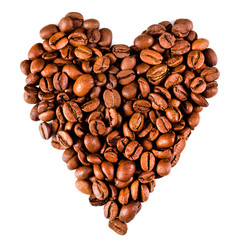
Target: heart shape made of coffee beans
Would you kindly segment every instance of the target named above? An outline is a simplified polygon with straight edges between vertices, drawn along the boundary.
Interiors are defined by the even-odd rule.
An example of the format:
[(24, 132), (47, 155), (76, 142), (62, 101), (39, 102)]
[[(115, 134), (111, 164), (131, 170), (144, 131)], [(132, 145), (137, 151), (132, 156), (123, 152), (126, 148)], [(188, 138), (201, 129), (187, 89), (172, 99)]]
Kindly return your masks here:
[(177, 19), (173, 25), (167, 20), (150, 26), (140, 35), (135, 38), (133, 46), (129, 47), (123, 44), (112, 45), (112, 31), (106, 28), (99, 29), (99, 22), (95, 19), (84, 20), (80, 13), (71, 12), (61, 19), (58, 25), (52, 24), (43, 27), (39, 33), (44, 42), (33, 45), (28, 53), (28, 60), (24, 60), (20, 66), (22, 71), (26, 76), (26, 85), (24, 89), (24, 100), (30, 104), (34, 104), (30, 116), (33, 121), (41, 120), (39, 130), (43, 139), (53, 138), (51, 143), (54, 148), (63, 150), (63, 160), (67, 165), (68, 169), (75, 170), (76, 186), (80, 192), (90, 195), (89, 199), (91, 206), (104, 206), (104, 216), (109, 219), (109, 227), (119, 234), (124, 235), (127, 231), (127, 225), (141, 209), (141, 202), (147, 201), (155, 186), (155, 179), (168, 175), (179, 159), (190, 133), (199, 123), (200, 118), (199, 114), (208, 104), (206, 99), (216, 95), (218, 88), (217, 80), (220, 74), (216, 67), (217, 57), (215, 53), (209, 46), (209, 40), (202, 38), (198, 38), (191, 21), (187, 19)]

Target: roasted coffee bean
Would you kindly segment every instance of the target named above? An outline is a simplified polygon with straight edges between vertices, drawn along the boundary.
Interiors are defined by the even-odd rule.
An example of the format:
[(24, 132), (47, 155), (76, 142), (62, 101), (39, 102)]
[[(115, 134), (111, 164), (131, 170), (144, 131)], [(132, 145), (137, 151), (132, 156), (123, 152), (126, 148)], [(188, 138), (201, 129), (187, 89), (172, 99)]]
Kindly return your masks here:
[(134, 219), (134, 218), (136, 215), (141, 209), (141, 203), (139, 202), (132, 202), (128, 204), (121, 207), (123, 208), (120, 209), (119, 216), (119, 220), (127, 223)]
[(152, 24), (154, 25), (150, 25), (146, 30), (146, 34), (152, 35), (154, 36), (158, 36), (162, 34), (162, 33), (166, 31), (165, 27), (163, 25), (159, 24)]
[(171, 49), (171, 53), (174, 55), (182, 55), (190, 51), (191, 47), (190, 43), (188, 41), (184, 40), (180, 40), (176, 41), (174, 46)]
[(79, 179), (83, 180), (88, 178), (92, 173), (92, 167), (88, 166), (80, 166), (80, 167), (76, 169), (75, 173), (75, 177), (78, 179)]
[(95, 196), (100, 200), (104, 200), (108, 197), (109, 193), (109, 191), (106, 184), (103, 181), (97, 180), (94, 182), (93, 182), (92, 186), (92, 190)]
[(38, 44), (33, 45), (29, 51), (28, 54), (28, 58), (31, 60), (33, 60), (41, 56), (44, 52), (44, 51), (43, 47), (41, 43), (36, 43)]
[(175, 135), (172, 131), (172, 133), (167, 133), (163, 134), (157, 139), (156, 144), (159, 149), (168, 148), (173, 146), (175, 141)]
[(121, 101), (121, 97), (119, 93), (114, 89), (108, 89), (104, 91), (103, 96), (104, 103), (107, 108), (116, 108), (120, 107)]
[(187, 59), (187, 63), (190, 68), (195, 69), (193, 70), (199, 69), (201, 68), (204, 62), (205, 58), (202, 52), (195, 50), (193, 51), (191, 51), (188, 55)]
[(160, 116), (162, 117), (157, 118), (156, 123), (156, 125), (158, 129), (161, 133), (165, 133), (169, 132), (172, 128), (172, 124), (171, 123), (165, 116)]
[(73, 141), (70, 135), (65, 131), (58, 131), (57, 136), (56, 134), (57, 138), (57, 139), (61, 146), (65, 149), (66, 149), (72, 146), (73, 145)]
[(196, 40), (192, 43), (192, 50), (197, 50), (202, 51), (206, 49), (206, 47), (207, 49), (209, 45), (209, 41), (208, 40), (203, 38), (200, 38)]
[(82, 116), (82, 111), (78, 104), (72, 101), (68, 101), (70, 102), (65, 102), (63, 105), (63, 112), (64, 116), (68, 121), (72, 122), (76, 122), (81, 120)]
[(43, 39), (49, 39), (51, 36), (59, 31), (58, 28), (55, 24), (51, 24), (47, 25), (40, 30), (40, 37)]
[(134, 98), (136, 98), (138, 91), (138, 84), (136, 82), (132, 82), (132, 83), (125, 85), (122, 89), (122, 96), (126, 99), (130, 100)]
[(168, 69), (167, 65), (163, 64), (158, 64), (160, 65), (157, 65), (153, 67), (148, 70), (146, 75), (150, 83), (154, 85), (159, 85), (162, 81), (167, 75), (168, 73)]
[(119, 165), (117, 169), (116, 176), (119, 180), (124, 182), (129, 180), (134, 174), (136, 170), (136, 166), (134, 162), (129, 160), (121, 160), (119, 163)]
[(93, 136), (94, 134), (95, 136), (104, 134), (105, 130), (106, 132), (106, 127), (103, 121), (102, 121), (98, 119), (90, 121), (89, 126), (89, 130)]
[(119, 193), (118, 200), (120, 204), (124, 205), (128, 204), (130, 196), (130, 191), (128, 187), (127, 188), (121, 189)]
[(102, 206), (106, 204), (108, 199), (102, 200), (98, 200), (100, 199), (96, 198), (96, 196), (92, 193), (89, 198), (89, 203), (93, 206)]
[(188, 123), (191, 130), (192, 128), (192, 130), (199, 124), (200, 118), (199, 112), (195, 111), (193, 111), (188, 118)]
[(167, 32), (166, 32), (162, 34), (161, 35), (159, 38), (159, 42), (162, 47), (166, 49), (168, 49), (174, 46), (175, 42), (175, 37), (171, 34)]
[(83, 22), (83, 27), (86, 29), (98, 29), (100, 25), (99, 21), (95, 19), (88, 19)]
[(83, 22), (83, 18), (82, 14), (81, 14), (77, 12), (71, 12), (67, 14), (66, 17), (70, 17), (73, 23), (73, 27), (76, 28), (77, 28), (81, 27)]
[(65, 34), (66, 33), (60, 32), (58, 32), (51, 36), (51, 38), (49, 40), (49, 44), (51, 48), (55, 50), (59, 50), (63, 48), (68, 44), (68, 40)]
[(122, 85), (126, 85), (129, 84), (134, 81), (135, 77), (135, 74), (133, 70), (123, 70), (117, 73), (117, 75), (118, 83)]
[(75, 82), (73, 86), (73, 90), (76, 95), (80, 97), (84, 96), (93, 88), (94, 84), (94, 80), (92, 76), (88, 74), (84, 74), (80, 76), (79, 76), (77, 80)]
[(199, 106), (202, 107), (207, 107), (208, 105), (208, 103), (206, 99), (200, 94), (196, 94), (192, 92), (191, 94), (191, 98), (193, 101), (194, 102)]
[(155, 155), (154, 157), (153, 153), (149, 152), (144, 152), (141, 156), (140, 161), (141, 167), (143, 170), (144, 171), (150, 171), (154, 168), (155, 162)]
[(218, 90), (218, 83), (215, 81), (207, 83), (206, 88), (207, 89), (203, 92), (203, 96), (206, 98), (210, 98), (213, 97), (217, 94)]
[(98, 137), (93, 135), (89, 133), (87, 133), (84, 138), (84, 144), (88, 151), (92, 153), (97, 153), (100, 149), (101, 147), (101, 143)]
[(108, 226), (118, 234), (121, 235), (125, 235), (127, 233), (128, 227), (127, 229), (127, 224), (123, 222), (118, 219), (112, 219), (114, 220), (110, 220)]
[(201, 77), (203, 77), (206, 82), (210, 82), (214, 81), (218, 79), (220, 75), (220, 73), (216, 67), (208, 67), (210, 68), (205, 68), (201, 73)]
[(148, 48), (151, 46), (152, 46), (153, 42), (154, 42), (154, 38), (150, 35), (146, 34), (143, 34), (139, 35), (139, 36), (135, 38), (134, 43), (135, 46), (140, 50)]
[(92, 186), (91, 182), (87, 180), (77, 179), (75, 184), (77, 189), (81, 192), (85, 194), (90, 195), (92, 194)]
[(110, 59), (108, 57), (102, 56), (100, 57), (98, 57), (93, 66), (93, 71), (97, 74), (102, 73), (109, 69), (110, 65)]
[(51, 136), (51, 127), (48, 123), (44, 122), (39, 125), (39, 130), (41, 137), (45, 140), (49, 139)]
[(155, 178), (155, 173), (152, 171), (146, 171), (142, 172), (140, 175), (139, 173), (138, 180), (142, 183), (148, 183), (154, 180)]
[(123, 44), (117, 44), (119, 45), (114, 45), (112, 48), (112, 53), (118, 58), (122, 58), (126, 57), (130, 55), (130, 48), (127, 46)]
[(216, 65), (218, 60), (217, 57), (217, 56), (214, 50), (210, 48), (207, 48), (204, 52), (205, 60), (206, 64), (210, 67), (212, 67)]
[(143, 148), (137, 141), (133, 141), (129, 143), (128, 144), (125, 149), (124, 155), (127, 159), (132, 160), (137, 160), (140, 156), (143, 150)]
[(167, 117), (170, 121), (170, 122), (175, 123), (180, 122), (182, 118), (183, 117), (181, 112), (178, 108), (174, 107), (170, 107), (168, 108), (167, 108), (165, 112)]
[(157, 65), (161, 63), (163, 59), (162, 55), (156, 51), (149, 49), (143, 49), (140, 54), (140, 57), (142, 61), (148, 64), (153, 65)]
[(158, 162), (156, 170), (158, 175), (161, 176), (165, 176), (169, 174), (171, 170), (171, 163), (167, 161), (163, 160), (162, 160)]
[(112, 220), (116, 218), (118, 214), (118, 206), (116, 202), (112, 201), (108, 201), (104, 207), (104, 216), (109, 219)]
[(152, 103), (152, 108), (154, 108), (156, 110), (162, 110), (162, 111), (166, 109), (168, 105), (167, 106), (167, 102), (164, 100), (165, 99), (158, 94), (156, 93), (150, 93), (148, 99), (149, 97), (149, 99)]
[(206, 83), (203, 78), (199, 77), (198, 77), (194, 79), (193, 79), (190, 85), (190, 87), (191, 91), (197, 94), (204, 92), (206, 88)]
[(130, 119), (129, 122), (129, 126), (132, 131), (136, 132), (141, 131), (142, 127), (143, 129), (144, 123), (144, 115), (140, 113), (134, 113)]

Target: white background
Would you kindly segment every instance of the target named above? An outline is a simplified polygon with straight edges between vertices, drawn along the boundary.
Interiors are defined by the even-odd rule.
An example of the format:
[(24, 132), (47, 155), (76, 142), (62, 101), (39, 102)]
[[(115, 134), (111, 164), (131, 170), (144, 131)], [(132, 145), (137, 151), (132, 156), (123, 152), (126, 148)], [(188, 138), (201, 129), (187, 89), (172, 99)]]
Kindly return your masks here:
[[(159, 1), (101, 1), (97, 0), (85, 1), (60, 1), (52, 0), (32, 1), (23, 0), (19, 1), (5, 1), (0, 10), (1, 29), (0, 36), (0, 79), (0, 160), (0, 240), (34, 240), (119, 239), (158, 239), (171, 240), (182, 239), (186, 240), (221, 239), (239, 240), (240, 206), (239, 186), (240, 174), (239, 140), (240, 92), (239, 9), (236, 1), (189, 1), (183, 0)], [(40, 41), (39, 31), (45, 24), (56, 23), (69, 11), (80, 11), (86, 18), (97, 18), (102, 26), (112, 29), (114, 43), (132, 44), (134, 38), (150, 25), (165, 20), (174, 20), (178, 18), (191, 18), (199, 37), (204, 37), (210, 39), (210, 46), (217, 52), (219, 60), (218, 67), (221, 73), (218, 95), (209, 101), (210, 106), (202, 112), (200, 124), (192, 134), (178, 164), (167, 177), (157, 181), (157, 187), (134, 220), (128, 224), (129, 228), (127, 235), (118, 237), (108, 226), (108, 220), (104, 218), (102, 207), (92, 207), (88, 201), (88, 197), (75, 190), (75, 174), (67, 169), (61, 158), (62, 152), (52, 148), (50, 142), (42, 140), (38, 132), (38, 124), (30, 120), (29, 113), (32, 106), (26, 104), (23, 100), (23, 89), (26, 77), (19, 70), (19, 63), (26, 58), (29, 48), (35, 43)]]

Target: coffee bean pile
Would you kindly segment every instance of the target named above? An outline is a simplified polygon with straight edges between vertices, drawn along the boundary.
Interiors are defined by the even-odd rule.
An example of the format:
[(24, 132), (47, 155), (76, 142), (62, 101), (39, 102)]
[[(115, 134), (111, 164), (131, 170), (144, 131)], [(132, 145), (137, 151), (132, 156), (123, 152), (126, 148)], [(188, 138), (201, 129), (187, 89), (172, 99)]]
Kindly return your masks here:
[(68, 168), (75, 171), (77, 189), (83, 193), (90, 195), (89, 199), (91, 206), (104, 206), (104, 216), (109, 219), (109, 227), (119, 234), (124, 235), (127, 231), (127, 225), (141, 209), (141, 202), (147, 201), (155, 186), (155, 179), (168, 175), (173, 167), (177, 164), (191, 131), (199, 124), (200, 114), (203, 108), (208, 106), (207, 98), (215, 96), (218, 90), (217, 80), (220, 74), (216, 67), (217, 57), (215, 53), (209, 46), (209, 40), (202, 38), (198, 38), (191, 21), (187, 19), (177, 19), (173, 25), (168, 21), (163, 22), (149, 26), (145, 31), (134, 40), (134, 45), (130, 47), (123, 44), (112, 45), (112, 33), (110, 29), (104, 28), (100, 29), (98, 20), (94, 19), (84, 20), (80, 13), (71, 12), (61, 19), (58, 25), (52, 24), (43, 27), (39, 33), (43, 41), (32, 46), (28, 54), (28, 60), (24, 60), (21, 64), (21, 70), (26, 76), (26, 85), (24, 89), (24, 100), (30, 104), (34, 104), (30, 114), (31, 119), (35, 121), (41, 120), (39, 130), (43, 139), (48, 139), (52, 137), (51, 143), (54, 148), (64, 150), (62, 157)]

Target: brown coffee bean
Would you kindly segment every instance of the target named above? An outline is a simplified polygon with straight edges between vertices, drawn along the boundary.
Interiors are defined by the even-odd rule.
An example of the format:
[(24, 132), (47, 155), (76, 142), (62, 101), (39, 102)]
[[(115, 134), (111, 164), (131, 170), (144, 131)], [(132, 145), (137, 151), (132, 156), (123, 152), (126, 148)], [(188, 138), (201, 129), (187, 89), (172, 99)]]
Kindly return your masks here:
[(147, 28), (145, 33), (150, 35), (157, 36), (161, 35), (162, 33), (166, 31), (165, 27), (163, 25), (159, 24), (154, 24), (152, 25)]
[(76, 28), (77, 28), (81, 27), (83, 22), (83, 18), (82, 14), (81, 14), (77, 12), (71, 12), (67, 14), (66, 17), (70, 17), (73, 23), (73, 27)]
[(108, 226), (118, 234), (120, 235), (124, 235), (127, 233), (128, 227), (127, 229), (127, 224), (123, 222), (122, 222), (118, 219), (112, 219), (114, 220), (110, 220)]
[(116, 146), (119, 152), (123, 152), (125, 148), (129, 141), (129, 139), (125, 137), (123, 138), (121, 138), (117, 140)]
[(83, 28), (88, 29), (86, 30), (91, 29), (98, 29), (100, 25), (99, 21), (95, 19), (88, 19), (84, 21), (83, 24)]
[(75, 82), (73, 86), (73, 90), (76, 95), (80, 97), (84, 96), (93, 88), (94, 84), (94, 80), (91, 75), (87, 74), (82, 74), (84, 75), (79, 76), (77, 80)]
[(142, 127), (143, 129), (144, 123), (144, 115), (140, 113), (136, 112), (138, 113), (134, 113), (130, 119), (129, 122), (129, 126), (131, 130), (135, 132), (140, 131), (141, 131)]
[(147, 183), (151, 182), (155, 179), (155, 175), (154, 171), (146, 171), (142, 172), (140, 175), (139, 173), (138, 179), (140, 182), (144, 184)]
[(126, 45), (123, 44), (120, 44), (112, 46), (112, 53), (118, 58), (122, 58), (126, 57), (130, 55), (130, 48)]
[(97, 199), (95, 195), (92, 193), (89, 198), (89, 201), (92, 206), (102, 206), (106, 204), (108, 200), (109, 199), (101, 200)]
[(141, 156), (140, 161), (141, 167), (143, 170), (144, 171), (150, 171), (154, 168), (155, 162), (155, 155), (154, 157), (153, 153), (149, 152), (144, 152)]
[(150, 67), (151, 66), (145, 63), (141, 63), (139, 64), (135, 67), (136, 74), (137, 73), (139, 75), (146, 73), (149, 69)]
[(216, 65), (218, 60), (217, 56), (214, 50), (210, 48), (207, 48), (204, 52), (205, 59), (205, 63), (210, 67), (212, 67)]
[(101, 30), (100, 28), (100, 40), (98, 41), (98, 45), (102, 47), (109, 47), (111, 45), (112, 41), (112, 31), (110, 29), (106, 28), (102, 28)]
[(156, 109), (157, 110), (162, 110), (162, 111), (166, 109), (167, 107), (167, 102), (164, 100), (165, 99), (158, 94), (156, 93), (150, 93), (149, 96), (150, 97), (148, 97), (152, 104), (152, 108)]
[(47, 25), (40, 30), (40, 37), (43, 39), (49, 39), (51, 36), (59, 31), (58, 28), (55, 24), (51, 24)]
[(161, 133), (165, 133), (169, 132), (172, 128), (172, 124), (171, 123), (165, 116), (160, 116), (162, 117), (157, 118), (156, 123), (156, 125), (158, 129)]
[(134, 162), (129, 160), (121, 160), (119, 163), (119, 165), (117, 169), (116, 176), (119, 180), (124, 182), (129, 180), (134, 174), (136, 170), (136, 166)]
[(165, 111), (167, 118), (171, 121), (169, 122), (175, 123), (180, 122), (182, 118), (183, 117), (181, 112), (178, 108), (174, 107), (170, 107), (165, 110)]
[(218, 90), (218, 83), (215, 81), (207, 83), (206, 88), (207, 89), (203, 92), (203, 96), (206, 98), (210, 98), (213, 97), (217, 94)]
[(205, 58), (202, 52), (195, 50), (193, 51), (191, 51), (188, 55), (187, 59), (187, 63), (189, 67), (195, 70), (201, 68), (204, 62)]
[(89, 126), (89, 130), (91, 133), (91, 134), (95, 136), (104, 134), (105, 130), (106, 132), (106, 127), (103, 121), (102, 121), (98, 119), (90, 121)]
[(118, 214), (118, 206), (116, 202), (112, 201), (108, 201), (104, 207), (104, 216), (109, 219), (112, 220), (116, 218)]
[(170, 149), (166, 149), (160, 150), (153, 149), (152, 151), (155, 157), (159, 159), (166, 159), (171, 157), (172, 153)]
[(135, 75), (134, 71), (132, 70), (123, 70), (119, 72), (118, 72), (117, 76), (118, 82), (119, 84), (124, 85), (130, 84), (130, 83), (134, 81), (136, 76)]
[(103, 99), (106, 107), (109, 108), (116, 108), (120, 107), (121, 101), (121, 97), (118, 91), (114, 89), (106, 89), (103, 94)]
[(76, 57), (82, 60), (86, 60), (90, 58), (92, 55), (92, 51), (91, 49), (87, 47), (82, 45), (83, 46), (77, 46), (79, 47), (75, 48), (74, 53)]
[(153, 65), (157, 65), (161, 63), (163, 59), (163, 56), (159, 53), (156, 51), (149, 49), (143, 49), (140, 53), (140, 57), (142, 61), (148, 64)]
[(134, 219), (134, 218), (136, 215), (141, 209), (141, 203), (139, 202), (132, 202), (128, 204), (123, 206), (122, 207), (120, 210), (119, 215), (119, 219), (120, 221), (128, 223), (129, 222)]
[(93, 71), (98, 74), (101, 73), (102, 73), (109, 69), (110, 65), (110, 59), (108, 57), (102, 56), (100, 57), (98, 57), (95, 62), (93, 66)]
[(95, 196), (100, 200), (104, 200), (108, 197), (109, 193), (109, 191), (106, 184), (103, 181), (97, 180), (94, 182), (93, 182), (92, 186), (92, 190)]
[(186, 139), (182, 137), (180, 137), (178, 136), (175, 144), (174, 147), (173, 151), (175, 155), (178, 154), (180, 154), (184, 149), (186, 145)]
[(127, 159), (132, 160), (137, 160), (140, 156), (143, 150), (143, 147), (136, 141), (131, 141), (126, 147), (124, 153), (124, 155)]
[(118, 139), (121, 138), (121, 132), (117, 130), (111, 132), (107, 135), (106, 140), (108, 144), (109, 145), (113, 147), (115, 146)]
[(198, 94), (204, 92), (206, 88), (206, 83), (202, 77), (198, 77), (194, 79), (193, 79), (190, 85), (190, 87), (191, 91)]
[(132, 177), (127, 181), (120, 181), (119, 179), (115, 178), (114, 181), (115, 186), (120, 189), (123, 189), (130, 185), (133, 180), (133, 177)]
[(39, 130), (41, 137), (45, 140), (49, 139), (51, 136), (51, 127), (48, 123), (44, 122), (42, 122), (39, 126)]
[(167, 133), (163, 134), (157, 139), (156, 144), (159, 149), (168, 148), (173, 146), (175, 142), (175, 135), (172, 131), (172, 133)]
[(188, 94), (184, 87), (182, 85), (178, 84), (174, 86), (173, 89), (174, 95), (181, 101), (186, 101), (188, 98)]
[(166, 32), (162, 34), (161, 35), (159, 38), (159, 42), (162, 47), (166, 49), (168, 49), (174, 46), (175, 42), (175, 37), (171, 34), (167, 32)]
[(79, 179), (83, 180), (88, 178), (92, 173), (92, 167), (88, 166), (80, 166), (80, 167), (76, 169), (75, 173), (75, 177), (78, 179)]
[(98, 137), (93, 135), (89, 133), (87, 133), (84, 138), (84, 144), (87, 150), (92, 153), (96, 153), (100, 150), (101, 146), (101, 143)]
[(66, 16), (62, 18), (58, 24), (58, 26), (61, 32), (70, 32), (73, 28), (73, 23), (72, 19), (68, 16)]
[(209, 45), (209, 41), (208, 40), (203, 38), (200, 38), (196, 40), (192, 43), (192, 50), (197, 50), (202, 51), (206, 49), (206, 47), (207, 49)]
[(33, 60), (41, 56), (44, 52), (44, 51), (43, 47), (41, 43), (36, 43), (38, 44), (33, 45), (29, 51), (28, 54), (28, 58), (31, 60)]
[(195, 111), (193, 111), (190, 115), (187, 120), (188, 120), (188, 123), (191, 130), (192, 128), (192, 130), (199, 124), (200, 118), (199, 112)]
[(220, 75), (220, 73), (216, 67), (208, 67), (210, 68), (206, 68), (201, 72), (200, 76), (201, 74), (201, 78), (202, 76), (206, 82), (210, 82), (214, 81), (218, 79)]
[(146, 184), (142, 184), (140, 188), (141, 192), (141, 201), (144, 202), (148, 200), (150, 192), (148, 186)]
[(73, 141), (70, 135), (68, 135), (70, 134), (64, 131), (58, 131), (57, 136), (56, 134), (57, 138), (57, 139), (61, 146), (65, 149), (66, 149), (72, 146), (73, 145)]
[(209, 105), (206, 99), (200, 94), (196, 94), (192, 92), (191, 93), (191, 98), (198, 106), (203, 107), (207, 107)]
[(152, 46), (152, 45), (154, 41), (153, 37), (150, 35), (144, 34), (143, 34), (139, 35), (139, 36), (135, 38), (134, 43), (135, 46), (140, 50), (148, 48), (151, 46)]
[(121, 189), (119, 193), (118, 200), (120, 204), (124, 205), (128, 204), (129, 199), (130, 195), (130, 191), (128, 187), (127, 188)]
[(176, 41), (174, 46), (171, 49), (171, 53), (174, 55), (182, 55), (190, 51), (191, 47), (190, 43), (188, 41), (184, 40), (180, 40)]
[(141, 92), (141, 94), (143, 98), (147, 98), (147, 97), (150, 92), (150, 87), (147, 81), (148, 80), (146, 80), (142, 77), (141, 76), (138, 80), (139, 88)]
[(87, 45), (88, 39), (86, 35), (82, 32), (74, 32), (69, 35), (68, 36), (68, 40), (70, 45), (72, 45), (74, 47), (82, 46), (85, 45), (83, 46)]
[(78, 104), (72, 101), (68, 101), (63, 104), (63, 112), (64, 116), (68, 121), (72, 122), (76, 122), (81, 120), (82, 118), (82, 114), (83, 116), (81, 109), (78, 105)]
[(90, 195), (92, 194), (92, 186), (91, 182), (87, 180), (77, 179), (75, 184), (77, 189), (81, 192), (85, 194)]
[(148, 70), (146, 75), (150, 83), (154, 85), (159, 85), (166, 76), (167, 76), (168, 72), (168, 68), (166, 64), (160, 64), (158, 65), (157, 65), (153, 67)]
[(51, 38), (49, 40), (49, 44), (51, 48), (55, 50), (59, 50), (63, 48), (68, 44), (68, 40), (65, 34), (66, 33), (60, 32), (58, 32), (51, 36)]
[(169, 174), (171, 170), (171, 163), (167, 161), (161, 160), (157, 165), (157, 166), (156, 170), (158, 175), (161, 176), (165, 176)]

